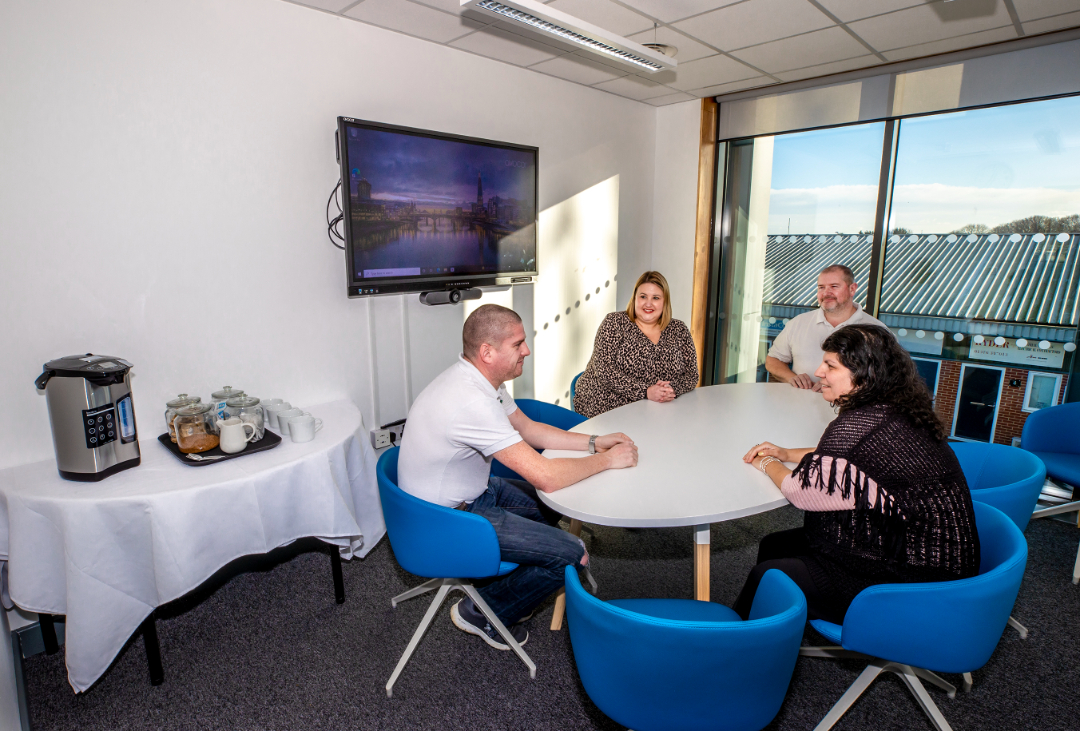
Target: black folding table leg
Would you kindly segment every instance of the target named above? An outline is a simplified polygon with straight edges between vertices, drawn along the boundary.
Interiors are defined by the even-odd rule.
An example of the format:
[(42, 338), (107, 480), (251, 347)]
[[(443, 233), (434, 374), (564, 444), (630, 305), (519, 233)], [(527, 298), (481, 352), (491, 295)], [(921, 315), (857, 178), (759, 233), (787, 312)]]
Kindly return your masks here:
[(331, 544), (330, 548), (333, 578), (335, 594), (335, 599), (337, 604), (343, 604), (345, 600), (345, 596), (341, 561), (339, 548)]
[(59, 649), (58, 639), (56, 634), (54, 622), (54, 616), (50, 614), (38, 614), (39, 624), (44, 646), (45, 653), (49, 655), (55, 654)]
[(143, 633), (151, 685), (156, 686), (161, 685), (164, 680), (160, 649), (156, 627), (156, 618), (153, 612), (143, 622), (141, 628)]

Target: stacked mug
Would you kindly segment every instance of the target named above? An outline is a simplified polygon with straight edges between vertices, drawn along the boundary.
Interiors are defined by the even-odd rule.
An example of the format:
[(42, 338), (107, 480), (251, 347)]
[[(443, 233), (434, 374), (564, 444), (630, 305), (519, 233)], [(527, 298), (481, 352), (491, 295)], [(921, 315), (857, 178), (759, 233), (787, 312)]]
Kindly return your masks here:
[(271, 399), (266, 402), (266, 421), (269, 426), (279, 432), (282, 437), (290, 436), (294, 442), (299, 443), (313, 441), (315, 434), (323, 427), (323, 421), (312, 416), (309, 412), (305, 412), (280, 399)]

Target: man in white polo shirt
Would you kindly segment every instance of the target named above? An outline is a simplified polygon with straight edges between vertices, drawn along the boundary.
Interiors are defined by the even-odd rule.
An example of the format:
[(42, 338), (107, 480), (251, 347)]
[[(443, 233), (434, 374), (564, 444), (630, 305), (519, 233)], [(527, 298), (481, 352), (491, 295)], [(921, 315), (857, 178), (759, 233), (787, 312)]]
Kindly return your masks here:
[[(606, 469), (630, 467), (637, 464), (637, 447), (622, 433), (601, 436), (572, 433), (529, 419), (514, 403), (503, 383), (521, 375), (524, 358), (530, 354), (520, 317), (512, 310), (496, 305), (483, 305), (472, 313), (463, 327), (463, 352), (457, 361), (423, 390), (410, 410), (399, 457), (398, 473), (401, 490), (429, 502), (470, 512), (488, 519), (495, 529), (503, 561), (520, 564), (517, 570), (477, 588), (480, 596), (521, 645), (529, 635), (520, 623), (550, 594), (563, 585), (565, 565), (588, 566), (588, 556), (581, 540), (555, 527), (560, 516), (537, 499), (535, 490), (553, 492)], [(453, 624), (502, 651), (510, 648), (470, 598), (464, 598), (450, 610)], [(569, 459), (546, 459), (537, 449), (587, 450), (591, 456)], [(526, 479), (508, 480), (490, 475), (492, 457)]]
[(846, 325), (859, 323), (885, 326), (880, 321), (864, 312), (854, 301), (857, 288), (853, 272), (846, 265), (834, 264), (822, 269), (818, 276), (817, 295), (820, 308), (791, 319), (776, 338), (766, 358), (766, 369), (774, 379), (798, 388), (819, 390), (818, 379), (813, 375), (823, 360), (822, 342), (835, 330)]

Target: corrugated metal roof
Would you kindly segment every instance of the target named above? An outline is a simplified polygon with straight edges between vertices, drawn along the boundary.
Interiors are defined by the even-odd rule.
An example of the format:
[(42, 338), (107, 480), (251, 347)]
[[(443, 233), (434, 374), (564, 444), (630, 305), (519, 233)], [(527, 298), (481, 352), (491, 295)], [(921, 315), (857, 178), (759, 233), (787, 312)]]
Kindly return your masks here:
[(868, 278), (871, 254), (872, 235), (835, 234), (831, 235), (771, 235), (767, 237), (764, 292), (766, 303), (777, 305), (817, 308), (817, 280), (820, 270), (828, 264), (844, 264), (853, 270), (857, 281), (862, 285), (857, 292), (856, 300), (860, 306), (866, 306), (866, 282)]
[[(1076, 327), (1078, 320), (1078, 294), (1080, 290), (1080, 234), (1061, 233), (1056, 235), (934, 234), (894, 236), (888, 241), (880, 313), (906, 316), (1030, 324), (1054, 327)], [(765, 289), (769, 304), (799, 307), (816, 307), (816, 275), (826, 263), (845, 263), (853, 269), (860, 284), (860, 304), (864, 304), (872, 238), (869, 234), (836, 236), (778, 235), (767, 237)]]

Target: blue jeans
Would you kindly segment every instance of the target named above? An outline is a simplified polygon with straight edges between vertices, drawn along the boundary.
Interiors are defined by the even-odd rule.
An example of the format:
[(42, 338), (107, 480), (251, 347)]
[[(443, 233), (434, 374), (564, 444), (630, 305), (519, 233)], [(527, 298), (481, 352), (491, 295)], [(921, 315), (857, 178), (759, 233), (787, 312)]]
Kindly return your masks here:
[(494, 527), (503, 561), (516, 563), (520, 566), (511, 573), (476, 587), (480, 595), (502, 622), (508, 626), (518, 621), (564, 584), (564, 568), (568, 565), (579, 565), (586, 551), (578, 538), (556, 527), (560, 516), (542, 503), (536, 496), (535, 488), (525, 481), (490, 476), (486, 491), (464, 509), (488, 520)]

